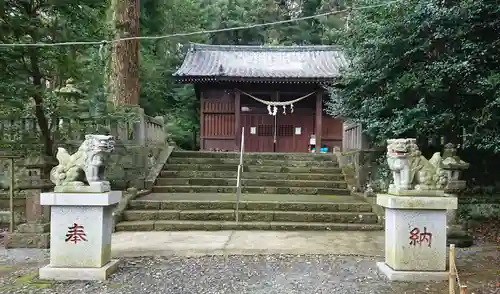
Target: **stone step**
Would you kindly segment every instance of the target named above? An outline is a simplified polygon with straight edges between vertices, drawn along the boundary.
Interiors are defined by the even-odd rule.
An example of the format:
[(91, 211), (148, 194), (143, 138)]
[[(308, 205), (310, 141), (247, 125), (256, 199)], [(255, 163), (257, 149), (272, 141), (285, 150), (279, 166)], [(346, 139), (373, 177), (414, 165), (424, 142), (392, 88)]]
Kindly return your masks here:
[[(346, 189), (324, 188), (310, 187), (256, 187), (246, 186), (242, 188), (242, 192), (245, 193), (268, 194), (292, 194), (315, 195), (350, 195), (350, 191)], [(236, 193), (236, 187), (225, 186), (154, 186), (152, 190), (153, 193)]]
[[(344, 181), (344, 176), (341, 174), (325, 174), (303, 173), (271, 173), (261, 172), (263, 173), (255, 172), (245, 172), (241, 174), (243, 179), (252, 179), (285, 180), (296, 180), (300, 181), (309, 180), (336, 181)], [(163, 170), (158, 178), (230, 178), (236, 178), (238, 172), (234, 171), (171, 171)]]
[[(324, 154), (320, 153), (266, 153), (250, 153), (244, 152), (244, 159), (278, 160), (298, 160), (321, 161), (329, 160), (332, 161), (336, 161), (337, 157), (332, 153), (328, 153)], [(169, 158), (227, 158), (240, 159), (240, 152), (220, 152), (198, 151), (173, 151)]]
[(306, 222), (248, 222), (222, 221), (196, 221), (174, 220), (151, 220), (147, 221), (127, 221), (116, 224), (116, 231), (182, 231), (193, 230), (206, 231), (229, 230), (293, 230), (308, 231), (312, 230), (321, 231), (367, 231), (382, 230), (384, 226), (377, 224), (364, 224), (342, 223), (328, 223)]
[[(280, 173), (313, 173), (334, 174), (341, 175), (342, 173), (341, 168), (335, 167), (285, 167), (280, 165), (274, 166), (248, 166), (247, 165), (243, 166), (243, 172), (257, 172)], [(239, 165), (227, 164), (216, 164), (212, 165), (206, 164), (168, 164), (168, 163), (164, 165), (163, 170), (168, 171), (231, 171), (236, 172)]]
[[(335, 161), (326, 160), (324, 161), (286, 160), (273, 160), (251, 159), (245, 158), (243, 161), (243, 165), (248, 166), (275, 166), (298, 167), (338, 167), (338, 163)], [(240, 161), (238, 158), (169, 158), (167, 162), (169, 164), (201, 164), (218, 165), (223, 164), (234, 165), (238, 165)]]
[[(286, 211), (257, 210), (239, 210), (239, 221), (252, 221), (269, 222), (273, 221), (282, 222), (315, 222), (338, 223), (353, 223), (376, 224), (378, 219), (377, 215), (373, 213), (337, 212)], [(228, 221), (235, 221), (235, 210), (230, 209), (226, 210), (129, 210), (124, 212), (124, 220), (129, 221), (158, 220), (184, 220), (209, 221), (213, 220)]]
[[(347, 189), (347, 183), (344, 181), (316, 181), (310, 180), (306, 181), (286, 180), (275, 180), (253, 179), (245, 179), (243, 178), (241, 183), (244, 187), (248, 186), (253, 187), (309, 187), (324, 188)], [(222, 178), (160, 178), (156, 182), (156, 186), (236, 186), (237, 178), (230, 178), (228, 179)]]
[[(340, 202), (314, 201), (293, 201), (293, 196), (290, 197), (292, 201), (265, 201), (266, 195), (258, 195), (261, 200), (247, 201), (240, 201), (239, 206), (239, 210), (258, 210), (287, 211), (338, 212), (372, 212), (371, 204), (363, 202), (358, 202), (347, 195), (343, 197), (349, 198)], [(146, 200), (138, 199), (129, 201), (129, 209), (132, 210), (219, 210), (233, 210), (237, 207), (235, 200), (201, 200), (197, 199), (187, 200)], [(252, 194), (247, 194), (243, 196), (248, 196)], [(270, 195), (271, 198), (276, 195)]]

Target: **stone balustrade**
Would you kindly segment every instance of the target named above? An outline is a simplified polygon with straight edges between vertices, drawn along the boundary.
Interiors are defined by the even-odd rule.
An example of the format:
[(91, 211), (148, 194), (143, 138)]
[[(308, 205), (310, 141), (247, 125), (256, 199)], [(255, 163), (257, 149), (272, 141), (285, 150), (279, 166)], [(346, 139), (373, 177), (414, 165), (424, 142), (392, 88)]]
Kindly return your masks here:
[[(121, 122), (118, 120), (102, 119), (97, 117), (81, 118), (52, 118), (48, 120), (51, 127), (52, 138), (56, 144), (81, 142), (86, 134), (93, 133), (109, 133), (125, 144), (131, 144), (144, 145), (149, 143), (160, 144), (164, 144), (166, 136), (164, 130), (164, 120), (162, 116), (152, 117), (145, 115), (143, 110), (139, 108), (138, 115), (138, 120), (135, 122)], [(40, 144), (41, 133), (35, 117), (26, 117), (24, 118), (10, 119), (8, 118), (0, 119), (0, 145), (4, 146), (13, 145), (27, 145)]]
[(145, 123), (146, 133), (146, 142), (149, 143), (156, 143), (163, 144), (165, 141), (166, 137), (164, 129), (164, 120), (162, 116), (153, 117), (147, 116), (146, 117)]

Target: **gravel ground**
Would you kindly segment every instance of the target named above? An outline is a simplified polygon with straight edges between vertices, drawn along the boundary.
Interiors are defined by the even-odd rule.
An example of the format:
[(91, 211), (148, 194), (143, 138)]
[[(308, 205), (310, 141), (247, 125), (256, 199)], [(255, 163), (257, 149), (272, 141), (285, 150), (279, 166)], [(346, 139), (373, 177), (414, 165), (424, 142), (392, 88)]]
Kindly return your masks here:
[[(22, 249), (6, 250), (0, 249), (0, 293), (34, 293), (38, 294), (51, 293), (65, 294), (70, 293), (101, 294), (108, 293), (124, 294), (141, 293), (184, 293), (188, 294), (207, 293), (250, 293), (254, 294), (331, 293), (347, 294), (352, 293), (413, 294), (422, 293), (446, 293), (447, 283), (390, 283), (377, 273), (375, 264), (380, 258), (345, 256), (311, 255), (294, 256), (286, 255), (260, 256), (211, 256), (191, 258), (182, 257), (132, 258), (123, 259), (119, 271), (107, 282), (75, 282), (53, 283), (37, 280), (36, 276), (37, 270), (42, 264), (47, 263), (47, 251)], [(495, 287), (492, 277), (478, 276), (473, 277), (483, 279), (474, 293), (500, 293), (500, 288)], [(464, 252), (456, 252), (464, 259), (482, 254), (468, 254)], [(493, 255), (488, 254), (489, 264)]]

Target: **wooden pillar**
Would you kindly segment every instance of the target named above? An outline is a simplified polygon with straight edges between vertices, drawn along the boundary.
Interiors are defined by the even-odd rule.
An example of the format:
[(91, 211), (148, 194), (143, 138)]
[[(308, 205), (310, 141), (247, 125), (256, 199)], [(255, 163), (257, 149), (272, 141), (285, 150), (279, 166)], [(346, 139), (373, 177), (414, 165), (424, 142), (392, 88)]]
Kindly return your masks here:
[[(273, 127), (274, 125), (273, 134), (274, 138), (273, 139), (273, 152), (278, 152), (280, 149), (278, 145), (277, 136), (278, 138), (278, 115), (279, 117), (278, 113), (275, 117), (274, 115), (274, 120)], [(280, 98), (280, 93), (281, 92), (277, 91), (273, 93), (273, 100), (277, 102), (278, 102)]]
[(200, 150), (204, 150), (205, 149), (204, 138), (205, 131), (204, 126), (204, 94), (203, 90), (200, 90), (200, 130), (199, 134), (200, 140)]
[(235, 107), (234, 111), (234, 115), (235, 135), (235, 145), (238, 152), (242, 146), (240, 146), (241, 142), (241, 105), (240, 92), (236, 90), (234, 92), (234, 107)]
[(319, 89), (316, 94), (316, 109), (315, 114), (316, 112), (315, 126), (316, 146), (316, 153), (320, 153), (321, 144), (322, 126), (323, 106), (323, 92)]

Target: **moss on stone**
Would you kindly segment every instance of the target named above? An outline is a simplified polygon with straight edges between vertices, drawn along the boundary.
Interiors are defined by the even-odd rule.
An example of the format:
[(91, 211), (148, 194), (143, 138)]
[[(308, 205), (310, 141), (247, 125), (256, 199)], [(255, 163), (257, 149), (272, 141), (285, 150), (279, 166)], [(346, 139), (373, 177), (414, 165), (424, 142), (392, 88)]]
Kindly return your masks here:
[[(265, 194), (290, 194), (313, 195), (329, 195), (333, 194), (342, 195), (349, 195), (350, 193), (349, 189), (333, 188), (298, 187), (255, 187), (242, 187), (242, 193)], [(154, 193), (236, 193), (236, 186), (162, 186), (156, 186), (152, 189)]]
[[(175, 231), (198, 230), (212, 231), (221, 230), (315, 230), (328, 231), (351, 230), (379, 230), (384, 229), (380, 224), (339, 223), (285, 222), (248, 221), (241, 221), (237, 223), (234, 221), (158, 221), (154, 222), (152, 221), (149, 223), (154, 224), (154, 230), (159, 231)], [(127, 231), (142, 231), (136, 226), (123, 223), (122, 228)]]
[[(337, 159), (336, 155), (332, 153), (321, 154), (321, 153), (316, 154), (302, 153), (252, 153), (244, 152), (244, 159), (255, 160), (281, 160), (285, 161), (296, 160), (324, 161), (336, 161)], [(239, 152), (216, 152), (202, 151), (198, 152), (186, 151), (174, 151), (171, 156), (173, 158), (182, 158), (186, 159), (199, 158), (226, 158), (239, 159), (240, 155)]]
[(123, 284), (115, 283), (106, 283), (106, 286), (113, 289), (118, 289), (123, 287), (124, 286)]
[(53, 281), (43, 280), (38, 279), (38, 273), (37, 271), (33, 271), (23, 275), (16, 278), (14, 282), (13, 288), (22, 288), (26, 287), (30, 288), (43, 289), (51, 288), (53, 285)]
[(11, 265), (0, 265), (0, 271), (9, 271), (15, 268)]
[[(321, 161), (305, 159), (307, 160), (273, 160), (251, 159), (245, 158), (243, 161), (243, 165), (252, 166), (280, 166), (285, 165), (291, 167), (338, 167), (338, 162), (335, 160)], [(182, 164), (225, 165), (238, 165), (240, 160), (236, 158), (169, 158), (168, 164)]]

